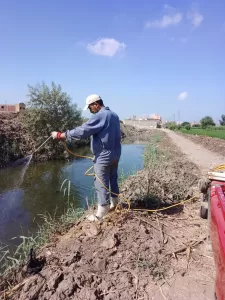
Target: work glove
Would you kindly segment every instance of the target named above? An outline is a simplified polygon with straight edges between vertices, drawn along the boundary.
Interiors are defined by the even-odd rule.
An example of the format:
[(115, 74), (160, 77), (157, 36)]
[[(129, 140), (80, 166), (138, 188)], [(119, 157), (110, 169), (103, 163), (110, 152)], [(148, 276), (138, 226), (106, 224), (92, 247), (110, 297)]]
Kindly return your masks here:
[(60, 140), (61, 132), (54, 131), (50, 133), (52, 134), (51, 135), (53, 139), (57, 139)]

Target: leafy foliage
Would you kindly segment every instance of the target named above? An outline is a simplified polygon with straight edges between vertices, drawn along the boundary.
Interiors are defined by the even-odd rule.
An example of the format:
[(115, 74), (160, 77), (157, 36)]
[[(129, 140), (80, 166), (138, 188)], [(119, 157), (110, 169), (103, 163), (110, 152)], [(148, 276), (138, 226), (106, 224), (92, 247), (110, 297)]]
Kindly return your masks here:
[(190, 123), (186, 121), (182, 123), (181, 126), (181, 127), (185, 127), (186, 125), (190, 125)]
[(201, 124), (201, 126), (203, 129), (206, 128), (210, 126), (215, 126), (215, 124), (212, 118), (213, 117), (207, 116), (203, 118), (202, 118), (200, 122)]
[(225, 126), (225, 116), (223, 113), (221, 116), (221, 120), (219, 121), (221, 126)]
[(171, 130), (176, 130), (177, 128), (177, 126), (175, 122), (168, 122), (167, 124), (167, 128)]
[[(23, 113), (22, 119), (29, 132), (35, 140), (37, 144), (41, 143), (49, 136), (52, 131), (60, 131), (62, 132), (80, 125), (82, 122), (81, 111), (77, 107), (77, 105), (71, 103), (71, 97), (67, 93), (63, 92), (61, 86), (55, 84), (53, 81), (50, 88), (43, 82), (42, 84), (38, 84), (35, 86), (28, 86), (29, 90), (29, 101), (27, 106), (27, 110)], [(57, 144), (52, 141), (46, 146), (50, 149), (49, 153), (52, 152), (51, 150), (56, 147), (59, 150), (58, 144)]]

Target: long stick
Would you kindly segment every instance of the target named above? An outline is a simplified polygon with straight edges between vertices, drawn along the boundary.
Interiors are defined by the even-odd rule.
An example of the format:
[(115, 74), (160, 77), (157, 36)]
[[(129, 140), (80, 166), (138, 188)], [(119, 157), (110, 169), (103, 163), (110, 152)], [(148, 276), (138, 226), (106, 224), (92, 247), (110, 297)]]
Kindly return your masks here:
[(39, 150), (46, 142), (47, 144), (47, 141), (53, 136), (49, 136), (48, 139), (43, 142), (32, 154), (33, 154)]

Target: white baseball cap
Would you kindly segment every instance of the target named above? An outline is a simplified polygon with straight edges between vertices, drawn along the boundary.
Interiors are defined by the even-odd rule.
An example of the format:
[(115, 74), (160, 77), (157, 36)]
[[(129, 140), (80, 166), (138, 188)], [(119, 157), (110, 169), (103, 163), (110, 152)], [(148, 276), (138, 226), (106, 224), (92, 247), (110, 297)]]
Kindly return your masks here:
[(84, 108), (84, 110), (88, 110), (87, 109), (89, 106), (91, 104), (102, 99), (101, 98), (99, 95), (93, 94), (91, 95), (89, 95), (86, 99), (86, 104)]

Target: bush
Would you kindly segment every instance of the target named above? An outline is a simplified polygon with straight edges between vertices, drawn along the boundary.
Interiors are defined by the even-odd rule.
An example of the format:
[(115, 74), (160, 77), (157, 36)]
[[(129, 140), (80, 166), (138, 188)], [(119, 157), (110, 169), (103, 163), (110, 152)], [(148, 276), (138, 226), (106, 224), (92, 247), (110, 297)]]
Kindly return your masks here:
[(181, 125), (181, 127), (184, 127), (185, 129), (186, 125), (190, 125), (190, 123), (185, 121), (185, 123), (184, 121)]
[[(29, 133), (31, 133), (33, 138), (35, 139), (37, 145), (39, 145), (45, 141), (52, 131), (59, 131), (63, 132), (69, 129), (71, 129), (81, 124), (82, 123), (81, 112), (77, 107), (77, 105), (71, 103), (71, 97), (67, 93), (63, 92), (61, 86), (57, 85), (53, 82), (49, 88), (44, 82), (41, 85), (39, 84), (34, 87), (29, 86), (29, 100), (27, 108), (22, 116), (22, 120), (26, 127)], [(48, 144), (46, 144), (45, 149), (47, 148), (50, 156), (57, 156), (56, 153), (61, 154), (64, 149), (60, 144), (50, 140)], [(40, 150), (44, 151), (44, 149)]]
[(175, 130), (177, 128), (176, 124), (170, 124), (168, 128), (171, 130)]
[(210, 126), (215, 126), (215, 124), (212, 118), (213, 117), (207, 116), (203, 118), (202, 118), (200, 122), (201, 123), (201, 127), (204, 129)]
[(186, 130), (190, 130), (191, 128), (190, 124), (186, 124), (185, 127)]
[(225, 124), (225, 116), (223, 113), (221, 116), (221, 120), (219, 121), (221, 126), (224, 126)]
[(175, 122), (169, 122), (166, 124), (168, 129), (173, 130), (177, 129), (177, 126)]

